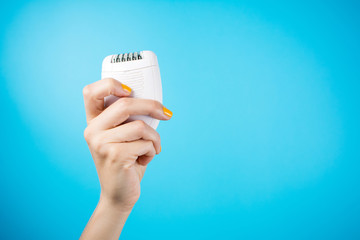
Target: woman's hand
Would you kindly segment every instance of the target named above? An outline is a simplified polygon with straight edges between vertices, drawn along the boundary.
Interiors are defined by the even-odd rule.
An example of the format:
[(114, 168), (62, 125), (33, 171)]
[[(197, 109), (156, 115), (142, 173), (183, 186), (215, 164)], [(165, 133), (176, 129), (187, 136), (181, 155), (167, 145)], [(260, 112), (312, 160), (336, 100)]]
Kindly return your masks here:
[[(142, 121), (138, 120), (130, 122), (125, 121), (132, 115), (148, 115), (154, 118), (162, 120), (169, 120), (173, 114), (159, 102), (151, 100), (128, 98), (131, 92), (130, 88), (113, 79), (104, 79), (87, 86), (83, 90), (88, 127), (84, 130), (84, 135), (87, 142), (97, 170), (101, 187), (100, 201), (95, 211), (83, 233), (82, 238), (87, 239), (117, 239), (125, 222), (127, 217), (140, 195), (140, 182), (146, 169), (147, 164), (152, 160), (155, 155), (160, 153), (161, 149), (160, 136), (155, 130)], [(104, 106), (104, 97), (109, 96), (110, 94), (121, 98), (105, 109)]]

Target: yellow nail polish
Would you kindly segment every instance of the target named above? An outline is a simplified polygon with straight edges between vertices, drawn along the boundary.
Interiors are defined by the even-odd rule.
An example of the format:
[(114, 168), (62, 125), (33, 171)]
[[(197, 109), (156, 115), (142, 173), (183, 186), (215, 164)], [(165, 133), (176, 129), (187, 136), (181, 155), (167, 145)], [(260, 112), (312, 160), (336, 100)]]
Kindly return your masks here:
[(161, 147), (160, 145), (160, 149), (159, 154), (161, 151)]
[(165, 107), (163, 107), (163, 110), (164, 114), (170, 118), (171, 118), (173, 114), (172, 111), (171, 111)]
[(121, 84), (123, 89), (124, 90), (128, 92), (129, 93), (131, 93), (132, 89), (126, 85), (125, 84)]

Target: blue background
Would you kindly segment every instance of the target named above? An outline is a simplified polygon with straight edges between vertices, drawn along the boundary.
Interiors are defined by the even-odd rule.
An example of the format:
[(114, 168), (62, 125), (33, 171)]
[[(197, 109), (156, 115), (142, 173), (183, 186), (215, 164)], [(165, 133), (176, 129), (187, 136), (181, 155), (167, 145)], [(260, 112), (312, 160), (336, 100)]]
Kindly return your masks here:
[(86, 126), (82, 94), (82, 87), (99, 79), (102, 59), (109, 54), (142, 50), (152, 50), (157, 54), (162, 76), (165, 105), (174, 112), (173, 120), (160, 124), (158, 130), (162, 138), (162, 153), (152, 161), (142, 182), (142, 195), (127, 222), (122, 235), (125, 239), (360, 239), (360, 204), (360, 157), (359, 134), (360, 27), (359, 6), (357, 1), (248, 1), (222, 1), (9, 1), (0, 3), (0, 101), (1, 105), (0, 186), (0, 239), (75, 239), (79, 237), (97, 202), (100, 191), (96, 171), (82, 133)]

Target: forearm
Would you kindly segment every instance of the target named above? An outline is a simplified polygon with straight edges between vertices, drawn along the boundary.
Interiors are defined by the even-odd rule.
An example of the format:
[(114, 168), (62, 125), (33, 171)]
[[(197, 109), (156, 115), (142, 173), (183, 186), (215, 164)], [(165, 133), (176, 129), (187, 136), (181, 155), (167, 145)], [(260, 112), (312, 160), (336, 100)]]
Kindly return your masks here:
[(119, 239), (120, 234), (127, 219), (132, 209), (124, 209), (120, 207), (122, 206), (117, 206), (105, 200), (100, 198), (100, 200), (89, 221), (80, 238), (82, 240), (105, 239), (103, 240), (114, 239)]

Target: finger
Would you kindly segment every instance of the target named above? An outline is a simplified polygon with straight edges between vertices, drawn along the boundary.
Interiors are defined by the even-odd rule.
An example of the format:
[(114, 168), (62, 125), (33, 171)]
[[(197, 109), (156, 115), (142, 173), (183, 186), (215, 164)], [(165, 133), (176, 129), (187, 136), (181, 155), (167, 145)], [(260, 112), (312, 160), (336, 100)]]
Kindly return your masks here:
[(153, 144), (157, 154), (159, 154), (161, 148), (160, 135), (154, 129), (144, 122), (140, 120), (136, 120), (119, 126), (105, 131), (104, 134), (104, 139), (109, 143), (116, 143), (136, 141), (141, 139), (151, 141)]
[(119, 97), (129, 96), (131, 93), (131, 88), (127, 86), (112, 78), (105, 78), (89, 85), (85, 86), (83, 90), (84, 100), (87, 119), (87, 122), (90, 122), (94, 118), (100, 114), (104, 109), (104, 99), (106, 96), (113, 95)]
[(125, 144), (127, 150), (132, 154), (136, 156), (137, 156), (137, 163), (143, 166), (146, 166), (153, 158), (156, 154), (155, 148), (154, 147), (152, 141), (143, 140), (139, 140), (137, 141), (126, 143), (122, 143)]
[(150, 156), (142, 155), (144, 156), (140, 156), (137, 160), (137, 163), (142, 166), (146, 166), (151, 162), (154, 157), (155, 156)]
[(119, 125), (125, 121), (132, 115), (147, 115), (160, 120), (169, 120), (172, 116), (172, 112), (163, 106), (160, 102), (153, 100), (146, 99), (126, 98), (121, 98), (113, 104), (107, 108), (98, 116), (93, 120), (93, 127), (97, 129), (109, 129), (115, 127)]

